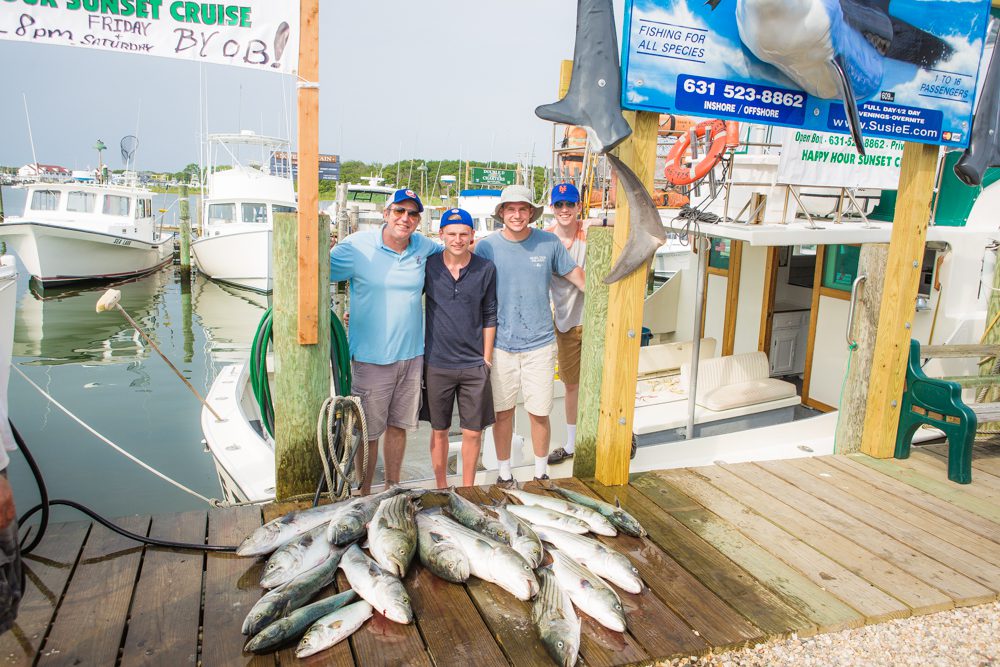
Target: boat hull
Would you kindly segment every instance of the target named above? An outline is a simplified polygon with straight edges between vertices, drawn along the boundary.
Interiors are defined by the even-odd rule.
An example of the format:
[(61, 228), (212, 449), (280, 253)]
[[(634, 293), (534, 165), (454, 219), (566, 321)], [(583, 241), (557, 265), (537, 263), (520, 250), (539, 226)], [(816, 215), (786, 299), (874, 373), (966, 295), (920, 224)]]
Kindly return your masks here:
[(172, 261), (173, 243), (168, 235), (155, 242), (144, 241), (137, 238), (50, 224), (31, 222), (8, 222), (0, 225), (0, 237), (18, 256), (31, 276), (46, 286), (50, 286), (95, 280), (113, 280), (144, 274), (158, 269)]
[(273, 287), (272, 270), (272, 230), (270, 225), (253, 224), (261, 229), (237, 230), (204, 236), (192, 241), (191, 249), (200, 272), (214, 280), (265, 293), (270, 293)]

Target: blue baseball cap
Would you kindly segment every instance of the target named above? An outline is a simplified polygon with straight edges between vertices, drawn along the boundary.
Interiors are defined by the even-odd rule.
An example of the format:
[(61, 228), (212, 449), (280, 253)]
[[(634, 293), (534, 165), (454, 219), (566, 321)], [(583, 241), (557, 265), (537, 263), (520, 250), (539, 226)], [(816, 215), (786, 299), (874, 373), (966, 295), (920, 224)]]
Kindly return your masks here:
[(410, 189), (397, 189), (386, 206), (408, 200), (411, 200), (417, 204), (418, 212), (423, 212), (424, 208), (421, 201), (415, 192)]
[(475, 226), (471, 215), (463, 209), (457, 208), (453, 208), (446, 211), (442, 216), (440, 223), (439, 228), (443, 228), (448, 225), (453, 224), (464, 224), (475, 230)]
[(578, 190), (572, 183), (562, 183), (553, 187), (551, 197), (551, 204), (564, 201), (577, 204), (580, 200), (580, 195)]

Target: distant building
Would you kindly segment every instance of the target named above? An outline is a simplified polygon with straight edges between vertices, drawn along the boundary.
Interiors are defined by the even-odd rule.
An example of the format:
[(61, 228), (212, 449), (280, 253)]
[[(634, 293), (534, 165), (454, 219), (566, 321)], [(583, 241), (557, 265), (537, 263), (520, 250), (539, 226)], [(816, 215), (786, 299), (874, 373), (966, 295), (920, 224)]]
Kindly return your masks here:
[(33, 163), (22, 166), (18, 171), (18, 179), (22, 181), (34, 181), (39, 180), (44, 181), (65, 182), (71, 180), (71, 172), (62, 166)]

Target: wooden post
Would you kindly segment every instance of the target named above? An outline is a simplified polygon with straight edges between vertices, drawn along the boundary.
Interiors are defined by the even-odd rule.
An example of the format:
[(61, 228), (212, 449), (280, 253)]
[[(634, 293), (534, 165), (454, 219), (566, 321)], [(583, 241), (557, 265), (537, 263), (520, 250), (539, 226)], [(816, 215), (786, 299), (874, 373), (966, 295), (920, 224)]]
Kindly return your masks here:
[[(338, 209), (337, 218), (334, 222), (336, 225), (336, 234), (338, 242), (346, 238), (349, 233), (349, 223), (350, 215), (347, 205), (348, 185), (344, 183), (337, 186), (337, 195)], [(343, 321), (346, 307), (346, 280), (336, 283), (334, 302), (336, 315)]]
[(605, 324), (607, 320), (609, 286), (604, 284), (603, 279), (610, 271), (611, 263), (613, 228), (591, 226), (587, 229), (586, 272), (583, 329), (575, 453), (573, 460), (573, 476), (580, 478), (594, 477), (595, 470), (599, 415), (605, 344)]
[[(278, 214), (274, 222), (274, 257), (273, 321), (275, 360), (275, 387), (274, 391), (275, 433), (276, 495), (278, 501), (295, 495), (313, 492), (322, 469), (316, 443), (316, 420), (323, 401), (330, 396), (330, 378), (329, 361), (330, 339), (328, 326), (315, 345), (298, 344), (296, 333), (299, 320), (296, 309), (296, 292), (301, 281), (296, 259), (297, 227), (293, 214)], [(329, 262), (319, 260), (328, 254), (328, 234), (319, 229), (312, 232), (323, 240), (323, 246), (313, 246), (312, 262), (317, 266), (318, 274), (311, 289), (318, 291), (322, 286), (328, 290)]]
[(876, 458), (887, 458), (893, 455), (899, 419), (899, 407), (905, 380), (906, 358), (908, 353), (926, 235), (939, 148), (935, 145), (907, 142), (904, 147), (899, 188), (890, 242), (884, 291), (879, 315), (877, 335), (869, 386), (862, 445), (863, 452)]
[(194, 339), (192, 321), (192, 302), (190, 272), (190, 267), (188, 267), (188, 275), (182, 275), (180, 283), (181, 293), (182, 323), (184, 362), (189, 363), (193, 360), (194, 352)]
[(180, 267), (183, 279), (189, 274), (191, 266), (190, 257), (190, 250), (191, 230), (189, 204), (188, 198), (189, 194), (189, 189), (187, 185), (181, 185), (179, 207), (180, 227)]
[(300, 344), (307, 345), (317, 344), (319, 340), (319, 316), (320, 293), (328, 294), (328, 286), (320, 290), (317, 279), (319, 271), (316, 251), (319, 245), (318, 220), (319, 197), (318, 192), (318, 168), (319, 61), (318, 54), (319, 35), (318, 12), (318, 0), (300, 0), (300, 48), (298, 68), (299, 83), (298, 94), (298, 181), (297, 288), (298, 314), (297, 339)]
[(870, 376), (873, 362), (882, 292), (884, 288), (886, 266), (889, 249), (888, 244), (862, 244), (857, 275), (866, 277), (860, 288), (855, 306), (854, 325), (851, 335), (857, 344), (857, 348), (850, 353), (850, 367), (839, 408), (840, 412), (835, 440), (835, 454), (857, 453), (861, 448)]
[[(1000, 315), (1000, 260), (995, 263), (992, 286), (987, 305), (986, 329), (981, 338), (981, 344), (1000, 344), (1000, 324), (997, 324), (997, 320)], [(976, 393), (976, 402), (995, 402), (1000, 400), (1000, 388), (994, 385), (977, 388)], [(980, 365), (979, 375), (996, 375), (1000, 359), (990, 358)], [(1000, 422), (979, 422), (976, 431), (984, 433), (995, 433), (1000, 431)], [(984, 283), (979, 289), (988, 289)]]
[[(606, 327), (603, 372), (599, 418), (595, 478), (606, 486), (628, 484), (631, 439), (646, 277), (643, 270), (638, 270), (610, 286)], [(659, 115), (651, 112), (626, 112), (625, 116), (633, 127), (633, 135), (618, 148), (620, 159), (635, 172), (647, 189), (652, 190), (655, 165), (655, 149)], [(627, 239), (630, 225), (627, 196), (617, 196), (612, 256), (612, 263), (619, 257)]]

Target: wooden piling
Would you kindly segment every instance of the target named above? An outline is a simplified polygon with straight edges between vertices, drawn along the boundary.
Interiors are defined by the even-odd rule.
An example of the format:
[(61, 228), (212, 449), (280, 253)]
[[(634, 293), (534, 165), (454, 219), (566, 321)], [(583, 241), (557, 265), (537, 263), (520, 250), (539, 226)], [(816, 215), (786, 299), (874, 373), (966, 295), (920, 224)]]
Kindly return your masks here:
[(189, 203), (188, 199), (189, 193), (189, 189), (186, 184), (181, 186), (179, 205), (180, 229), (180, 267), (182, 275), (182, 279), (189, 273), (191, 267), (190, 254), (191, 229)]
[[(992, 285), (987, 304), (986, 328), (979, 343), (986, 344), (1000, 344), (1000, 288), (1000, 260), (995, 263)], [(1000, 388), (996, 385), (987, 385), (976, 390), (976, 402), (993, 402), (1000, 401)], [(989, 358), (980, 363), (979, 375), (997, 375), (1000, 368), (1000, 359)], [(995, 433), (1000, 432), (1000, 422), (979, 422), (977, 426), (978, 433)], [(984, 282), (979, 289), (988, 289)]]
[(598, 408), (600, 402), (605, 346), (605, 324), (607, 320), (609, 287), (602, 280), (610, 272), (613, 235), (613, 228), (591, 226), (587, 229), (586, 276), (579, 394), (573, 475), (580, 478), (594, 477), (595, 470), (599, 415)]
[(321, 242), (324, 250), (328, 249), (329, 228), (324, 231), (322, 243), (317, 235), (319, 199), (318, 191), (319, 169), (318, 139), (319, 91), (319, 60), (318, 55), (319, 33), (319, 0), (300, 0), (300, 33), (298, 71), (299, 82), (298, 94), (298, 154), (297, 271), (297, 341), (304, 345), (318, 344), (321, 337), (329, 341), (328, 330), (325, 336), (320, 336), (320, 321), (327, 322), (328, 316), (321, 321), (318, 316), (319, 305), (323, 304), (324, 314), (328, 303), (328, 285), (324, 284), (320, 290), (318, 286), (318, 268), (316, 262), (316, 251)]
[[(304, 345), (298, 342), (299, 321), (297, 291), (300, 280), (297, 249), (298, 245), (296, 218), (291, 214), (278, 214), (274, 223), (274, 265), (273, 320), (275, 360), (275, 388), (274, 392), (275, 432), (276, 497), (279, 501), (295, 495), (313, 492), (322, 469), (316, 443), (316, 420), (323, 401), (330, 396), (330, 373), (329, 368), (330, 336), (328, 323), (322, 327), (316, 344)], [(312, 230), (312, 236), (323, 241), (312, 250), (318, 266), (317, 284), (312, 285), (313, 290), (328, 290), (329, 270), (328, 251), (329, 225), (324, 229), (317, 219), (317, 228)], [(329, 318), (324, 301), (322, 312), (313, 311), (312, 318), (328, 322)]]
[(906, 363), (918, 289), (939, 149), (936, 145), (907, 142), (904, 147), (896, 206), (890, 241), (884, 290), (879, 316), (876, 342), (869, 385), (862, 446), (862, 452), (876, 458), (887, 458), (893, 455), (899, 420), (900, 403), (905, 381)]
[(857, 346), (850, 354), (850, 366), (841, 401), (835, 440), (835, 453), (841, 454), (860, 452), (865, 418), (868, 392), (868, 379), (871, 374), (882, 294), (884, 287), (886, 266), (889, 249), (888, 244), (862, 244), (857, 276), (865, 275), (865, 279), (860, 288), (855, 306), (854, 325), (851, 335)]
[[(630, 452), (640, 340), (645, 292), (645, 271), (640, 269), (610, 286), (606, 327), (602, 384), (601, 388), (595, 478), (605, 486), (628, 484)], [(652, 190), (659, 115), (651, 112), (624, 112), (634, 132), (618, 149), (620, 159), (633, 170), (647, 189)], [(629, 210), (627, 197), (617, 197), (612, 256), (612, 264), (620, 255), (629, 234)], [(593, 409), (593, 406), (581, 406), (581, 409)]]

